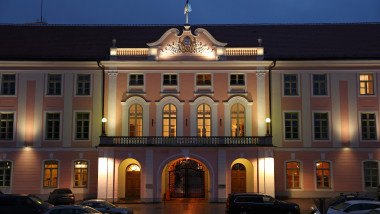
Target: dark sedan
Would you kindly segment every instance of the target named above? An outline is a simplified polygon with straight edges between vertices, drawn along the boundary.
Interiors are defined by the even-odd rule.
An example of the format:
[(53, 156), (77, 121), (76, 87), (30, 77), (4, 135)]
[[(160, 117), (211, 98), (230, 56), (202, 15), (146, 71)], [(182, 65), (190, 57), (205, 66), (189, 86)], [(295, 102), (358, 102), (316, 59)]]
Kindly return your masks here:
[(51, 191), (48, 199), (49, 203), (54, 204), (52, 205), (70, 204), (74, 204), (75, 202), (75, 197), (71, 190), (67, 188), (62, 188), (58, 189), (55, 189), (52, 193)]

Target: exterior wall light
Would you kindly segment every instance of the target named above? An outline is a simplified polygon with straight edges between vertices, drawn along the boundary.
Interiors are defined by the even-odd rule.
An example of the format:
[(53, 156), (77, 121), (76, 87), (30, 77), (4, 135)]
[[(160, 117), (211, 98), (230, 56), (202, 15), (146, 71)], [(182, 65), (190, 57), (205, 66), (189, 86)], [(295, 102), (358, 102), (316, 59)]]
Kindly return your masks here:
[(265, 120), (267, 125), (266, 136), (270, 136), (270, 132), (269, 127), (271, 120), (270, 118), (266, 118), (266, 120)]
[(107, 118), (103, 117), (102, 120), (102, 136), (106, 136), (105, 127), (106, 121), (107, 123)]

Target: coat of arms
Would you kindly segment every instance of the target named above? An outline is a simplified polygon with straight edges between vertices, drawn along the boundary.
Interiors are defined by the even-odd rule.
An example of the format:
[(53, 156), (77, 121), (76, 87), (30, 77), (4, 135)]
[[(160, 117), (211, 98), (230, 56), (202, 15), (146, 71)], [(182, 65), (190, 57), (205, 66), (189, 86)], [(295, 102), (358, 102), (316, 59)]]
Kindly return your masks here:
[(180, 50), (184, 53), (189, 52), (187, 53), (192, 53), (194, 51), (196, 44), (195, 38), (194, 41), (188, 36), (186, 36), (181, 42), (180, 40), (179, 46)]

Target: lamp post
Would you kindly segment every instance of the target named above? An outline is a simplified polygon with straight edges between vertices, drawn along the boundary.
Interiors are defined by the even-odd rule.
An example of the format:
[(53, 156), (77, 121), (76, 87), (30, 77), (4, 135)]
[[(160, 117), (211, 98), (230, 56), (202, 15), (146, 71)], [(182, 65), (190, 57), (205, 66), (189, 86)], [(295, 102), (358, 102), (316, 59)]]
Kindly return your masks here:
[(270, 136), (270, 132), (269, 127), (271, 120), (270, 118), (266, 118), (266, 120), (265, 120), (267, 125), (266, 136)]
[(105, 125), (107, 121), (107, 120), (104, 116), (102, 119), (102, 136), (106, 136)]

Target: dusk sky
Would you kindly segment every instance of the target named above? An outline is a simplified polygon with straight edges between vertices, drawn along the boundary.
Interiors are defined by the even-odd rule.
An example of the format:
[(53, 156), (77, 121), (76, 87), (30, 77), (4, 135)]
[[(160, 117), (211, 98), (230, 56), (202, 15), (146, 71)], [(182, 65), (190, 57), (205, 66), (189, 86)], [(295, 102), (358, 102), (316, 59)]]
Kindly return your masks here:
[[(189, 16), (189, 24), (239, 24), (292, 23), (335, 23), (380, 22), (380, 0), (260, 0), (190, 0), (192, 11)], [(46, 22), (50, 24), (185, 24), (184, 8), (187, 0), (65, 0), (43, 0), (43, 17)], [(41, 13), (41, 0), (0, 0), (0, 23), (10, 23), (19, 24), (39, 21)]]

